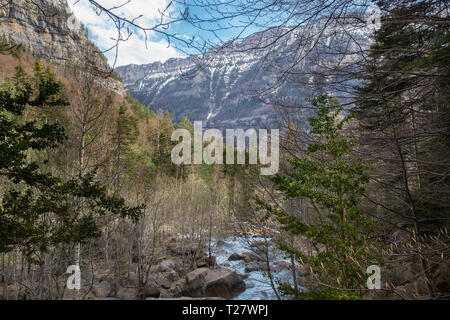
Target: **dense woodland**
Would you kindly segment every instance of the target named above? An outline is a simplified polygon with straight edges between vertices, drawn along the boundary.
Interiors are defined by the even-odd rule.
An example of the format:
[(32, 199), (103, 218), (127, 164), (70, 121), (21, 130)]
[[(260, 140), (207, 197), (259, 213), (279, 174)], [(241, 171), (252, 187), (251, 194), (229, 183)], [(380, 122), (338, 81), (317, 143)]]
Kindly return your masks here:
[[(330, 70), (339, 73), (341, 85), (350, 77), (351, 86), (345, 85), (346, 96), (342, 98), (335, 82), (331, 91), (324, 87), (303, 106), (291, 105), (272, 100), (280, 114), (282, 133), (279, 174), (264, 178), (256, 165), (173, 165), (170, 152), (177, 142), (171, 141), (172, 130), (183, 127), (193, 133), (193, 125), (188, 118), (174, 124), (168, 111), (150, 111), (129, 94), (115, 93), (105, 86), (102, 77), (88, 67), (62, 65), (41, 59), (4, 38), (0, 44), (0, 251), (1, 256), (0, 295), (1, 299), (82, 299), (98, 297), (99, 286), (105, 278), (116, 284), (116, 297), (124, 286), (137, 288), (141, 299), (154, 295), (148, 292), (160, 286), (154, 274), (164, 272), (166, 279), (172, 271), (160, 270), (162, 262), (177, 255), (177, 266), (166, 292), (175, 297), (190, 295), (193, 288), (186, 289), (185, 277), (200, 267), (217, 268), (214, 256), (217, 242), (231, 234), (247, 239), (249, 234), (266, 238), (257, 249), (268, 282), (278, 299), (448, 299), (450, 278), (448, 225), (450, 209), (450, 187), (449, 32), (448, 3), (437, 1), (377, 1), (383, 13), (381, 27), (375, 34), (374, 42), (351, 70)], [(269, 258), (270, 243), (288, 260), (289, 282), (277, 279)], [(82, 290), (66, 289), (68, 265), (79, 265), (82, 273)], [(381, 290), (368, 290), (366, 269), (373, 264), (381, 268)], [(293, 114), (302, 112), (306, 107), (312, 115), (305, 124), (294, 121)], [(295, 71), (288, 78), (295, 82)]]

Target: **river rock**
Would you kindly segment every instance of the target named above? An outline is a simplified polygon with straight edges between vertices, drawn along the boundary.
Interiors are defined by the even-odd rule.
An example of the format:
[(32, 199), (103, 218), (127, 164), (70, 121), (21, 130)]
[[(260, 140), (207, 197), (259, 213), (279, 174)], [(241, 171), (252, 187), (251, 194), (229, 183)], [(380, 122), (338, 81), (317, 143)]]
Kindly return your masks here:
[(204, 279), (208, 273), (208, 269), (206, 268), (200, 268), (191, 272), (186, 275), (186, 281), (188, 284), (200, 280)]
[(203, 296), (206, 297), (221, 297), (226, 299), (230, 299), (236, 296), (242, 292), (246, 289), (245, 283), (239, 275), (235, 272), (231, 270), (227, 269), (218, 269), (216, 270), (209, 270), (205, 278), (205, 286)]
[(275, 261), (277, 262), (273, 262), (273, 264), (271, 267), (271, 269), (274, 271), (272, 272), (278, 273), (287, 270), (291, 270), (291, 265), (289, 262), (283, 261)]
[(251, 246), (251, 249), (259, 254), (262, 253), (266, 252), (267, 248), (267, 245), (265, 241), (256, 241), (252, 243), (251, 242), (250, 248)]
[(164, 274), (166, 275), (164, 275), (167, 280), (171, 282), (177, 281), (179, 278), (178, 273), (174, 270), (169, 270)]
[(197, 261), (196, 264), (197, 268), (203, 268), (208, 267), (208, 263), (207, 261), (202, 259), (202, 260)]
[(175, 298), (183, 296), (182, 295), (182, 293), (186, 285), (186, 281), (185, 279), (181, 279), (176, 282), (172, 283), (170, 288), (169, 290), (169, 294), (173, 297)]
[(110, 295), (112, 292), (112, 287), (108, 281), (103, 281), (99, 283), (94, 285), (92, 291), (96, 298), (104, 298), (110, 296)]
[(217, 265), (216, 258), (217, 257), (213, 256), (207, 257), (206, 255), (197, 260), (196, 264), (198, 268), (208, 267), (213, 268)]
[(220, 240), (218, 241), (217, 241), (216, 245), (219, 247), (226, 246), (227, 244), (224, 240)]
[(243, 260), (247, 263), (255, 261), (259, 261), (261, 262), (265, 260), (261, 258), (261, 257), (253, 253), (249, 252), (242, 254)]
[(236, 253), (234, 253), (230, 255), (228, 259), (229, 261), (233, 261), (244, 260), (244, 256), (240, 254)]
[(165, 289), (169, 289), (171, 287), (171, 283), (173, 283), (164, 276), (165, 275), (161, 275), (157, 278), (156, 278), (155, 282), (157, 286)]
[(266, 263), (265, 262), (257, 261), (250, 261), (252, 262), (246, 263), (245, 272), (262, 271), (268, 271), (268, 268)]
[(176, 262), (172, 259), (165, 259), (159, 263), (158, 270), (159, 271), (163, 272), (167, 271), (172, 270), (175, 268)]
[(206, 268), (200, 268), (191, 272), (186, 275), (186, 281), (183, 289), (182, 292), (183, 295), (193, 297), (198, 297), (202, 296), (206, 282), (205, 283), (205, 279), (208, 273), (208, 269)]
[(139, 297), (140, 296), (138, 288), (131, 287), (127, 288), (123, 287), (124, 288), (120, 288), (117, 293), (117, 297), (121, 300), (140, 300)]
[(197, 258), (195, 262), (197, 267), (197, 268), (201, 268), (208, 267), (209, 266), (208, 257), (205, 255), (201, 255), (201, 256)]
[(140, 294), (143, 299), (146, 299), (150, 297), (153, 298), (159, 298), (161, 293), (159, 288), (151, 284), (147, 284), (142, 288), (141, 289)]

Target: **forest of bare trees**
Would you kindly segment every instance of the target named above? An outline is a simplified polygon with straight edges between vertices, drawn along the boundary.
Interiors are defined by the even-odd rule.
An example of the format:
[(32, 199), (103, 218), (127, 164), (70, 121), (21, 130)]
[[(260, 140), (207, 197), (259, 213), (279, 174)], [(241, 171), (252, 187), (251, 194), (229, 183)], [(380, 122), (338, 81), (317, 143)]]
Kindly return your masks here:
[[(88, 0), (97, 14), (105, 14), (118, 30), (112, 49), (118, 57), (122, 43), (135, 33), (158, 33), (182, 53), (191, 54), (198, 65), (194, 73), (200, 73), (217, 55), (225, 51), (243, 55), (257, 51), (264, 57), (261, 67), (278, 75), (263, 88), (248, 87), (247, 94), (271, 106), (276, 112), (281, 135), (280, 171), (272, 177), (260, 176), (257, 165), (176, 165), (171, 162), (172, 132), (182, 127), (193, 135), (193, 125), (188, 118), (174, 124), (169, 113), (162, 110), (151, 111), (128, 93), (116, 93), (105, 85), (113, 73), (90, 66), (69, 66), (41, 60), (6, 38), (0, 40), (0, 218), (0, 297), (5, 300), (43, 300), (112, 298), (123, 299), (170, 298), (209, 296), (234, 297), (245, 289), (244, 276), (226, 274), (235, 282), (226, 289), (205, 283), (210, 271), (221, 273), (233, 261), (243, 261), (246, 272), (261, 271), (274, 299), (448, 299), (450, 278), (448, 226), (450, 207), (449, 96), (449, 3), (438, 0), (351, 1), (279, 0), (209, 0), (169, 1), (158, 23), (147, 27), (139, 18), (119, 15), (120, 7), (133, 5), (133, 0), (110, 7)], [(230, 237), (237, 237), (248, 250), (218, 264), (217, 259)], [(285, 95), (279, 88), (286, 83), (299, 88), (311, 88), (311, 95), (301, 100)], [(68, 266), (81, 268), (81, 290), (67, 289)], [(374, 265), (381, 269), (381, 288), (367, 288), (368, 267)], [(200, 34), (188, 40), (170, 28), (184, 22)], [(255, 39), (249, 47), (234, 46), (252, 33)], [(41, 2), (29, 1), (46, 14), (51, 14)]]

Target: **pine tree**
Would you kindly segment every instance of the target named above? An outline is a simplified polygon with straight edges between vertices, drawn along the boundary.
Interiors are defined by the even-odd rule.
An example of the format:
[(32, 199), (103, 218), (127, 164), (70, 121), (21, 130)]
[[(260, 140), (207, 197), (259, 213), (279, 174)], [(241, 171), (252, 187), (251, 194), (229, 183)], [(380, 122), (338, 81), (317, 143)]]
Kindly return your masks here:
[(116, 146), (114, 151), (115, 159), (115, 165), (116, 173), (115, 182), (116, 192), (120, 193), (121, 185), (121, 175), (125, 165), (127, 159), (130, 154), (131, 150), (130, 149), (132, 144), (136, 143), (139, 135), (139, 132), (136, 119), (131, 116), (127, 114), (127, 106), (123, 103), (119, 108), (119, 114), (117, 120), (116, 129), (113, 137), (115, 146)]
[(448, 238), (442, 237), (441, 230), (448, 227), (450, 208), (449, 204), (450, 194), (449, 184), (450, 180), (450, 141), (449, 137), (450, 119), (449, 105), (450, 77), (448, 63), (450, 56), (449, 42), (450, 38), (448, 14), (444, 14), (445, 3), (441, 1), (379, 1), (384, 14), (381, 29), (375, 34), (375, 42), (370, 49), (358, 92), (357, 107), (354, 109), (360, 124), (361, 145), (367, 152), (367, 159), (372, 162), (375, 188), (383, 196), (373, 195), (371, 201), (385, 209), (391, 223), (410, 233), (415, 250), (411, 252), (410, 260), (417, 260), (421, 267), (430, 297), (435, 297), (435, 291), (432, 276), (441, 260), (442, 248), (424, 249), (430, 241), (426, 238), (431, 235), (439, 237), (448, 244)]
[(174, 127), (170, 115), (167, 111), (163, 114), (162, 110), (159, 110), (157, 120), (157, 124), (156, 128), (152, 128), (152, 132), (150, 134), (150, 139), (152, 143), (155, 147), (154, 151), (152, 155), (152, 159), (158, 169), (170, 174), (174, 174), (176, 172), (176, 168), (171, 159), (171, 150), (175, 144), (171, 141), (171, 137)]
[(282, 229), (292, 236), (305, 236), (316, 250), (314, 255), (307, 255), (288, 241), (279, 238), (278, 245), (281, 250), (294, 257), (303, 267), (308, 268), (314, 280), (309, 283), (307, 291), (303, 292), (295, 285), (284, 283), (280, 286), (281, 291), (298, 299), (356, 299), (360, 297), (358, 291), (366, 282), (364, 276), (369, 257), (368, 243), (373, 227), (373, 222), (365, 217), (360, 206), (360, 202), (369, 178), (364, 172), (365, 167), (360, 159), (352, 159), (352, 150), (355, 145), (342, 132), (352, 115), (342, 116), (343, 110), (336, 99), (322, 94), (311, 102), (316, 112), (316, 117), (309, 120), (313, 141), (307, 147), (304, 158), (293, 157), (289, 161), (291, 167), (286, 173), (277, 175), (272, 179), (278, 191), (283, 194), (285, 201), (293, 199), (307, 199), (317, 211), (317, 216), (308, 224), (298, 216), (285, 211), (282, 205), (273, 205), (258, 199), (259, 209), (268, 211), (266, 217), (275, 216)]
[[(82, 242), (99, 235), (94, 216), (100, 214), (111, 213), (137, 220), (142, 212), (142, 207), (127, 207), (124, 199), (109, 195), (105, 187), (95, 180), (95, 174), (91, 172), (81, 177), (66, 181), (43, 170), (38, 162), (31, 160), (30, 154), (56, 148), (65, 140), (64, 130), (57, 124), (46, 123), (42, 124), (35, 120), (26, 120), (23, 116), (27, 109), (55, 108), (67, 105), (63, 85), (56, 79), (49, 68), (44, 72), (37, 61), (34, 78), (30, 78), (25, 74), (22, 68), (18, 67), (14, 78), (3, 83), (0, 89), (0, 175), (8, 181), (8, 188), (2, 195), (0, 205), (0, 252), (4, 253), (20, 248), (33, 262), (40, 257), (39, 253), (64, 243)], [(76, 199), (83, 199), (87, 209), (84, 214), (80, 215), (72, 205)]]

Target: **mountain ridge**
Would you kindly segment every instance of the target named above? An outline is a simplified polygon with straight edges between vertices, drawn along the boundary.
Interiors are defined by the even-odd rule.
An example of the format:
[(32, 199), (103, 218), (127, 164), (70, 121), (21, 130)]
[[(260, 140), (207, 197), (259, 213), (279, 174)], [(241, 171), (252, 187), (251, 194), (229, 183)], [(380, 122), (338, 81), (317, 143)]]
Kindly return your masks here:
[[(284, 28), (267, 30), (250, 35), (239, 42), (230, 42), (218, 49), (214, 48), (202, 56), (189, 56), (185, 58), (172, 58), (163, 63), (157, 62), (141, 65), (134, 64), (115, 68), (124, 81), (124, 86), (142, 103), (154, 111), (160, 109), (169, 111), (175, 122), (187, 117), (192, 121), (203, 121), (205, 126), (222, 129), (237, 127), (247, 128), (263, 126), (271, 127), (277, 122), (278, 116), (273, 104), (267, 101), (279, 94), (293, 99), (296, 104), (302, 104), (324, 86), (328, 80), (317, 72), (321, 63), (332, 64), (337, 58), (328, 58), (320, 63), (314, 60), (316, 52), (334, 43), (338, 48), (350, 39), (340, 30), (327, 30), (329, 38), (320, 41), (321, 49), (314, 47), (311, 54), (304, 59), (297, 67), (302, 69), (295, 77), (288, 78), (279, 85), (277, 84), (282, 70), (298, 59), (298, 43), (306, 40), (302, 30), (286, 33)], [(266, 43), (274, 37), (281, 37), (275, 46), (264, 49)], [(351, 61), (354, 57), (343, 57)]]
[(31, 53), (37, 58), (41, 58), (56, 64), (75, 67), (91, 72), (95, 72), (99, 81), (112, 90), (123, 95), (124, 91), (121, 81), (112, 75), (112, 70), (102, 52), (89, 40), (88, 31), (75, 17), (71, 12), (66, 0), (36, 0), (31, 3), (25, 0), (18, 0), (13, 2), (5, 0), (0, 0), (0, 35), (5, 41), (16, 44), (20, 44), (25, 50)]

